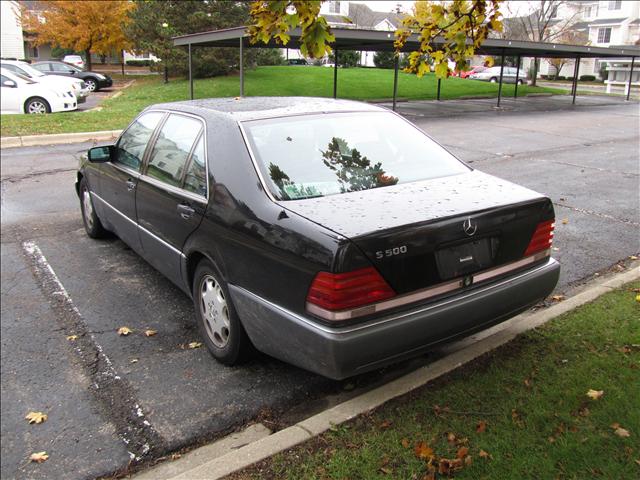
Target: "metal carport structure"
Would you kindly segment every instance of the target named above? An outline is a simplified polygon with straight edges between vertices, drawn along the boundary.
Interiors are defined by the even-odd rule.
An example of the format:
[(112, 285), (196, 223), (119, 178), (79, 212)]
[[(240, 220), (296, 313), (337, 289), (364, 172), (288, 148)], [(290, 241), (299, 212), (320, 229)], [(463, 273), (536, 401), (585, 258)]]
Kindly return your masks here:
[[(596, 47), (499, 39), (487, 39), (474, 53), (478, 55), (501, 56), (497, 104), (499, 106), (501, 101), (504, 61), (506, 55), (517, 56), (519, 66), (521, 57), (546, 58), (575, 58), (574, 78), (571, 92), (573, 104), (575, 102), (580, 58), (632, 58), (627, 97), (629, 101), (633, 71), (636, 57), (640, 57), (640, 47), (628, 46), (617, 48)], [(230, 47), (239, 48), (240, 56), (240, 96), (244, 95), (243, 49), (247, 48), (286, 48), (272, 39), (267, 45), (260, 42), (251, 45), (246, 26), (191, 34), (172, 38), (175, 46), (187, 46), (189, 58), (189, 68), (190, 98), (193, 99), (192, 55), (193, 48), (208, 47)], [(337, 98), (338, 60), (340, 50), (377, 51), (394, 51), (394, 32), (348, 28), (331, 28), (336, 40), (331, 45), (335, 53), (333, 84), (333, 97)], [(418, 50), (420, 42), (418, 34), (411, 34), (402, 49), (404, 53)], [(300, 48), (301, 28), (296, 28), (290, 32), (290, 39), (287, 48)], [(393, 108), (395, 111), (397, 98), (398, 60), (396, 55), (393, 89)], [(433, 41), (435, 47), (444, 41), (439, 37)], [(516, 77), (514, 98), (517, 98), (518, 77)], [(440, 100), (440, 80), (438, 80), (437, 100)]]

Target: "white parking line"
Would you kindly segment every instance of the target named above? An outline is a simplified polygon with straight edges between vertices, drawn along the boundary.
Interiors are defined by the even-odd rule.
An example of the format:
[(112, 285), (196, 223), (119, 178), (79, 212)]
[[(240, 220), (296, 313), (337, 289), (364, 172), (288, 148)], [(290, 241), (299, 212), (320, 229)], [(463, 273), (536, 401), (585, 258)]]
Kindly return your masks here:
[[(121, 378), (117, 373), (112, 362), (106, 354), (94, 335), (89, 329), (80, 312), (41, 250), (34, 241), (25, 241), (22, 245), (23, 250), (28, 258), (33, 261), (36, 277), (47, 295), (62, 298), (61, 306), (74, 317), (73, 321), (76, 325), (81, 325), (85, 335), (89, 336), (91, 344), (97, 352), (98, 358), (97, 365), (102, 365), (102, 370), (97, 373), (96, 380), (91, 384), (95, 390), (100, 389), (100, 377), (109, 378), (117, 382), (122, 382)], [(128, 450), (129, 455), (132, 460), (139, 461), (150, 449), (149, 444), (144, 442), (138, 455)], [(141, 407), (136, 403), (133, 408), (134, 414), (146, 427), (152, 427), (145, 417)], [(130, 446), (132, 439), (126, 430), (121, 430), (117, 433), (126, 446)], [(74, 349), (79, 356), (84, 357), (85, 353), (77, 343)]]

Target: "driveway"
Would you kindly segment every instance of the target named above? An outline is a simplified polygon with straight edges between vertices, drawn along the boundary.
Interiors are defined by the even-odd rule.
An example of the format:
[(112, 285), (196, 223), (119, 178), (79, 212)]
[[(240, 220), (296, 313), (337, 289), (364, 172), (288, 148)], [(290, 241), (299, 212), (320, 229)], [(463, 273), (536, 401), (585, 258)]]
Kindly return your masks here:
[[(87, 144), (6, 149), (2, 151), (2, 357), (1, 478), (93, 478), (147, 463), (174, 450), (203, 443), (257, 420), (273, 430), (431, 361), (438, 353), (342, 382), (329, 381), (262, 355), (242, 367), (230, 368), (217, 364), (203, 348), (190, 349), (187, 344), (198, 340), (191, 301), (117, 239), (92, 241), (84, 234), (73, 186), (78, 155), (91, 145)], [(402, 113), (472, 166), (551, 195), (557, 212), (555, 253), (564, 266), (557, 293), (567, 292), (599, 272), (640, 251), (640, 166), (638, 162), (640, 121), (638, 103), (592, 104), (551, 110), (542, 104), (550, 99), (529, 99), (516, 108), (507, 101), (504, 110), (494, 110), (488, 101), (400, 103)], [(31, 410), (47, 412), (49, 419), (41, 425), (29, 425), (23, 418)], [(43, 464), (28, 463), (30, 453), (45, 450), (51, 457)], [(115, 332), (124, 325), (135, 331), (125, 338)], [(159, 332), (148, 338), (141, 333), (149, 328)]]

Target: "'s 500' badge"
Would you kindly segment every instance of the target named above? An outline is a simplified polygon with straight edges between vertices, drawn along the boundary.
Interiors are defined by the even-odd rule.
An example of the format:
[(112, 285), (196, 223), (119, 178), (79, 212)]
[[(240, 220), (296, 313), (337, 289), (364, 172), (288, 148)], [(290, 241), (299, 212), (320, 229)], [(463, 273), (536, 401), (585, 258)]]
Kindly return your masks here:
[(386, 257), (390, 257), (407, 253), (407, 245), (402, 245), (404, 246), (395, 247), (388, 249), (375, 252), (376, 259), (380, 260)]

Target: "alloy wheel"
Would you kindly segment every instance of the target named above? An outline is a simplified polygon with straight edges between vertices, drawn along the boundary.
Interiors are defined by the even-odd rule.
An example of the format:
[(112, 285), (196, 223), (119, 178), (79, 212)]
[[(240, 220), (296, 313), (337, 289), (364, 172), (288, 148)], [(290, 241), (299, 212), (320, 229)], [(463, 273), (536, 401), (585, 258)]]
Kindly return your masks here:
[(205, 275), (200, 284), (200, 304), (201, 314), (207, 334), (216, 347), (221, 348), (225, 348), (229, 340), (230, 328), (230, 322), (228, 305), (225, 296), (224, 292), (219, 282), (211, 275)]

